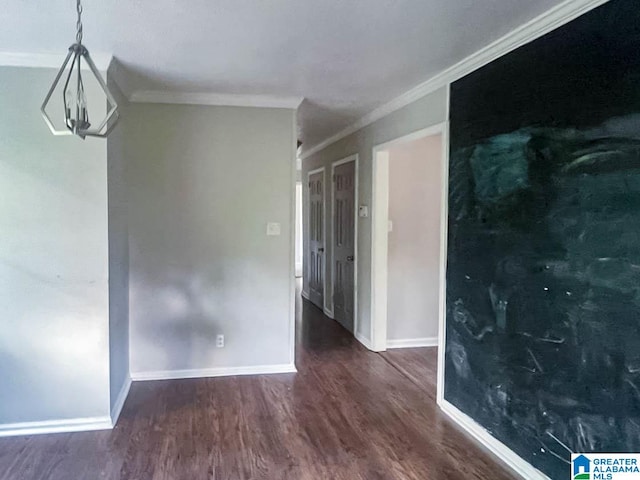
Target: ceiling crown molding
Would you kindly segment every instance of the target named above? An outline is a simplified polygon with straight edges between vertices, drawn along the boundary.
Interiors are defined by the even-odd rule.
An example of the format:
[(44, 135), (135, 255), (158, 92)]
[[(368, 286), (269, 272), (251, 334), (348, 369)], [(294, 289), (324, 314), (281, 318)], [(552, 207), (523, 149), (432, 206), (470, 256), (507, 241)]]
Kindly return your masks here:
[[(44, 53), (22, 52), (8, 52), (0, 51), (0, 66), (40, 68), (52, 68), (59, 69), (66, 58), (67, 52), (57, 53)], [(106, 71), (112, 60), (112, 54), (99, 53), (91, 53), (91, 58), (94, 62), (99, 70)], [(81, 66), (87, 68), (86, 63)]]
[(536, 17), (450, 67), (392, 100), (373, 110), (339, 132), (306, 150), (301, 154), (301, 158), (305, 159), (353, 133), (429, 94), (440, 88), (444, 87), (483, 66), (525, 44), (530, 42), (559, 27), (587, 12), (609, 1), (610, 0), (565, 0), (564, 2)]
[(225, 106), (297, 109), (304, 97), (284, 96), (258, 95), (228, 94), (206, 93), (199, 93), (172, 91), (144, 90), (138, 90), (131, 93), (129, 97), (129, 102), (141, 103), (179, 104), (194, 105)]

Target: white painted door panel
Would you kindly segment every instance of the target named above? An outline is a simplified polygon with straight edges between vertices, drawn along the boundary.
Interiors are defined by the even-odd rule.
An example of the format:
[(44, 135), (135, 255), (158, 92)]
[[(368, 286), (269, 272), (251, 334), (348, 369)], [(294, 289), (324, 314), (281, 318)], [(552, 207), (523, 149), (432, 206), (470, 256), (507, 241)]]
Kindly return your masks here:
[(333, 279), (333, 292), (334, 318), (350, 331), (354, 333), (354, 293), (355, 235), (355, 161), (351, 161), (335, 167), (333, 179)]
[(324, 240), (324, 206), (323, 202), (324, 192), (324, 172), (319, 172), (309, 176), (308, 186), (309, 190), (309, 266), (307, 270), (309, 290), (309, 300), (320, 308), (323, 308), (324, 296), (325, 249)]

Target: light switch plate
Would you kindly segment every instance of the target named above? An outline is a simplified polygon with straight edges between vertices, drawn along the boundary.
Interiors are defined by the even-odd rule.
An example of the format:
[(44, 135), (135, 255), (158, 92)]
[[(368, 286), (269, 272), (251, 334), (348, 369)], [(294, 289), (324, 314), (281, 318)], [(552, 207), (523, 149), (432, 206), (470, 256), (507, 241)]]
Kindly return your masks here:
[(271, 223), (271, 222), (267, 224), (267, 228), (266, 232), (267, 236), (279, 236), (281, 233), (281, 227), (280, 223)]
[(368, 217), (368, 206), (366, 205), (361, 205), (360, 207), (359, 205), (358, 213), (359, 217), (364, 218)]

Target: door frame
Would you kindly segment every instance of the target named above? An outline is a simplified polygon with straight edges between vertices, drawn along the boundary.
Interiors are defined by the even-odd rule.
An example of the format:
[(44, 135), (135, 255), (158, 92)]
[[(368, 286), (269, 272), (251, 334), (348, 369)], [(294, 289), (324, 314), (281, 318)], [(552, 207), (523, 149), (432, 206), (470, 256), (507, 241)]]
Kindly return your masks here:
[(359, 324), (358, 317), (358, 222), (359, 176), (359, 156), (357, 153), (331, 163), (331, 217), (332, 221), (331, 234), (331, 290), (330, 309), (325, 308), (325, 314), (331, 318), (334, 318), (334, 288), (335, 270), (333, 261), (335, 236), (334, 227), (335, 211), (334, 178), (335, 167), (351, 162), (355, 162), (354, 169), (355, 182), (354, 187), (354, 276), (353, 284), (354, 288), (354, 297), (353, 301), (354, 309), (353, 313), (354, 337), (357, 333)]
[[(444, 307), (446, 248), (446, 198), (448, 162), (448, 122), (443, 122), (374, 146), (372, 152), (372, 193), (371, 216), (371, 319), (370, 343), (372, 351), (387, 351), (387, 307), (388, 285), (388, 255), (389, 155), (388, 151), (392, 146), (439, 134), (442, 140), (441, 157), (443, 176), (439, 179), (442, 196), (442, 203), (440, 225), (440, 269), (439, 314), (438, 350), (439, 357), (444, 354)], [(440, 370), (441, 358), (438, 362), (438, 370)]]
[[(303, 226), (306, 225), (307, 239), (310, 234), (310, 216), (309, 212), (310, 206), (309, 185), (311, 176), (322, 172), (323, 186), (322, 202), (323, 208), (323, 217), (322, 221), (323, 225), (324, 264), (323, 283), (323, 306), (326, 305), (327, 277), (327, 250), (326, 217), (327, 219), (326, 208), (327, 199), (326, 190), (326, 168), (323, 166), (307, 172), (306, 183), (307, 193), (305, 197), (303, 189), (303, 204), (305, 204), (304, 200), (306, 197), (306, 205), (303, 205)], [(305, 299), (310, 300), (309, 290), (304, 291), (305, 281), (308, 290), (309, 284), (310, 246), (310, 240), (303, 255), (303, 288), (301, 294)]]

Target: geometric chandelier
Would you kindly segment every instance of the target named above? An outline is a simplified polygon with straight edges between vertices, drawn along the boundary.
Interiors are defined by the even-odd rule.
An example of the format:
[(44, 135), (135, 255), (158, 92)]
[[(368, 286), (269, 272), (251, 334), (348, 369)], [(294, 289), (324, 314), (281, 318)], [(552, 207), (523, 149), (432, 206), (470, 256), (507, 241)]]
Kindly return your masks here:
[[(77, 0), (77, 24), (76, 43), (70, 46), (68, 54), (53, 83), (42, 105), (41, 110), (42, 115), (49, 128), (54, 135), (77, 135), (83, 139), (87, 136), (106, 137), (114, 127), (119, 118), (118, 105), (91, 58), (87, 49), (82, 43), (83, 29), (81, 18), (82, 10), (81, 0)], [(106, 97), (107, 105), (107, 114), (99, 124), (91, 125), (84, 82), (82, 76), (82, 60), (86, 63)], [(66, 78), (63, 91), (63, 99), (64, 117), (66, 129), (62, 130), (56, 129), (46, 111), (47, 106), (61, 79), (66, 72)]]

